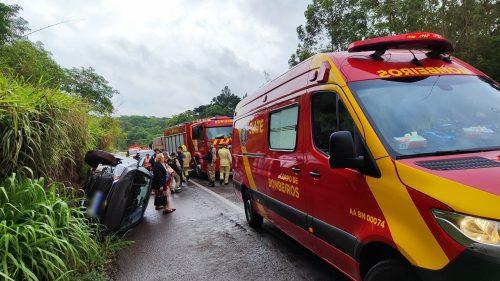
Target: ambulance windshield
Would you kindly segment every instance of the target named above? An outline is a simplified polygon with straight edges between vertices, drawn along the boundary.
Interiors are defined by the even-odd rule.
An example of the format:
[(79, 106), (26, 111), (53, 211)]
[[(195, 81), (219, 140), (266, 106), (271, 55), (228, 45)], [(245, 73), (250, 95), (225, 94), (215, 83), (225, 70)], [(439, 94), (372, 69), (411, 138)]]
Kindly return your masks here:
[(232, 130), (232, 126), (228, 126), (224, 127), (208, 127), (206, 130), (207, 138), (211, 140), (212, 139), (218, 139), (231, 138)]
[(388, 80), (384, 79), (354, 82), (350, 86), (371, 122), (392, 154), (396, 157), (405, 157), (429, 155), (439, 155), (500, 149), (500, 94), (498, 86), (476, 76), (450, 75), (448, 76), (433, 76), (417, 78), (395, 79)]

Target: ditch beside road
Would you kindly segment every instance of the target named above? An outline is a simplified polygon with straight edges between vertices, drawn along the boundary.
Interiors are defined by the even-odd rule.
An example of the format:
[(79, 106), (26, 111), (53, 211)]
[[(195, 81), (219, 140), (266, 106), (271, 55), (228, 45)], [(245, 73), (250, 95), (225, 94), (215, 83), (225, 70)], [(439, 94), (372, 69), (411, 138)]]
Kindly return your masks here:
[[(181, 193), (174, 194), (172, 199), (173, 207), (178, 209), (173, 213), (165, 215), (155, 210), (151, 200), (142, 223), (127, 233), (126, 238), (135, 242), (132, 246), (120, 252), (117, 261), (116, 280), (287, 280), (349, 280), (268, 222), (259, 230), (253, 230), (246, 224), (242, 203), (238, 201), (231, 183), (225, 186), (217, 186), (213, 188), (203, 188), (191, 182)], [(207, 185), (203, 180), (194, 179), (200, 185)]]

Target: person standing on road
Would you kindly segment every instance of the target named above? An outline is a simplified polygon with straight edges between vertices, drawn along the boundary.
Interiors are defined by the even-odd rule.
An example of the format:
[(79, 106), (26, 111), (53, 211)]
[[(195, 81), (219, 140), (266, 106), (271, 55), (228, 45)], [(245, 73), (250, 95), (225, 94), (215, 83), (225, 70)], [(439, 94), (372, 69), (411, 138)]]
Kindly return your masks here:
[(183, 169), (183, 165), (185, 156), (182, 151), (182, 147), (180, 146), (176, 149), (177, 159), (181, 166), (180, 167), (180, 174), (179, 174), (181, 178), (181, 182), (185, 182), (185, 179)]
[(171, 208), (170, 199), (170, 188), (168, 185), (168, 176), (169, 178), (167, 167), (165, 163), (165, 159), (162, 153), (159, 153), (155, 159), (155, 164), (153, 168), (153, 175), (152, 186), (155, 191), (155, 196), (159, 197), (164, 194), (166, 198), (165, 205), (157, 205), (156, 210), (164, 208), (163, 214), (171, 213), (176, 210)]
[[(154, 162), (153, 171), (152, 188), (154, 191), (155, 196), (161, 196), (163, 187), (166, 183), (166, 178), (167, 176), (166, 171), (162, 165), (162, 163), (160, 157), (156, 156)], [(157, 205), (155, 201), (155, 209), (158, 210), (164, 207), (163, 205)]]
[(212, 141), (208, 141), (209, 149), (207, 153), (204, 158), (207, 164), (207, 171), (209, 179), (209, 183), (208, 186), (211, 187), (215, 187), (215, 172), (216, 154), (216, 150), (214, 146)]
[(189, 170), (191, 159), (191, 155), (186, 146), (182, 144), (181, 149), (182, 147), (182, 152), (184, 156), (183, 163), (183, 174), (186, 181), (186, 182), (189, 181)]
[(222, 147), (219, 148), (218, 152), (218, 156), (220, 160), (220, 166), (219, 171), (220, 169), (220, 183), (222, 186), (223, 182), (226, 186), (228, 183), (229, 177), (231, 164), (232, 160), (231, 154), (228, 148), (227, 149), (227, 144), (223, 144)]
[(173, 171), (172, 176), (174, 179), (176, 183), (176, 185), (174, 189), (175, 192), (180, 192), (181, 188), (180, 188), (182, 184), (181, 183), (181, 179), (180, 175), (182, 174), (180, 164), (177, 159), (175, 153), (171, 153), (171, 154), (167, 159), (167, 165), (172, 168)]
[(158, 154), (160, 153), (159, 149), (154, 149), (154, 153), (150, 160), (151, 166), (152, 167), (154, 167), (155, 163), (155, 159)]
[(147, 170), (151, 172), (152, 170), (152, 166), (150, 162), (151, 162), (151, 156), (147, 153), (144, 160), (143, 165), (143, 167), (147, 169)]

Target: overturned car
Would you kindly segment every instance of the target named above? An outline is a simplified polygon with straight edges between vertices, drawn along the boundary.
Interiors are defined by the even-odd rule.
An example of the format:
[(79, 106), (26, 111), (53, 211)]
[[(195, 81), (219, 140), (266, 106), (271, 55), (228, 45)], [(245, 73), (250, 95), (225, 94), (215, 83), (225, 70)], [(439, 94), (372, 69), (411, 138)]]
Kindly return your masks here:
[(107, 227), (107, 232), (112, 233), (122, 233), (136, 225), (142, 220), (149, 201), (151, 190), (151, 175), (149, 171), (138, 165), (138, 162), (134, 159), (117, 156), (110, 153), (98, 150), (93, 150), (86, 153), (85, 157), (85, 161), (91, 168), (84, 189), (86, 197), (85, 207), (86, 205), (88, 215), (97, 219)]

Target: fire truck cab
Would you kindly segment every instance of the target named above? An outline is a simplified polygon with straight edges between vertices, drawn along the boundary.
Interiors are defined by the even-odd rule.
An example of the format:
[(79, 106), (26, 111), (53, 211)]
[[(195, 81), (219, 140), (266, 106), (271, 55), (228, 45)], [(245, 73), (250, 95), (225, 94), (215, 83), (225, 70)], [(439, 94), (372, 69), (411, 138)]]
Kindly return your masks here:
[(250, 226), (259, 227), (265, 218), (353, 280), (500, 280), (500, 100), (499, 85), (483, 73), (449, 54), (454, 49), (448, 40), (437, 34), (423, 32), (370, 39), (352, 43), (347, 52), (319, 54), (301, 63), (243, 100), (236, 107), (233, 136), (233, 182), (243, 201), (247, 220)]
[[(219, 145), (231, 145), (232, 135), (232, 124), (233, 120), (231, 117), (223, 116), (216, 116), (214, 117), (190, 122), (175, 126), (164, 130), (163, 142), (164, 150), (170, 153), (176, 151), (178, 147), (184, 145), (190, 153), (192, 157), (191, 168), (198, 177), (207, 172), (207, 164), (203, 159), (209, 148), (208, 141), (211, 141), (217, 150)], [(219, 162), (217, 159), (216, 166), (216, 171), (219, 171)]]

